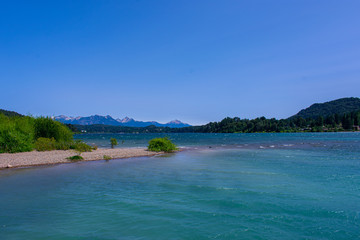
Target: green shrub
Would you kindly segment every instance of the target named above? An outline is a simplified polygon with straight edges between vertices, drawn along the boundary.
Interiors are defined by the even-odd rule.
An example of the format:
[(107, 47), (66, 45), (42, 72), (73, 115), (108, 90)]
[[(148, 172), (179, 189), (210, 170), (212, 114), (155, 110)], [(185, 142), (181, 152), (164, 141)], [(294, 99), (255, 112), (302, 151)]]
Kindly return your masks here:
[(32, 141), (34, 141), (35, 140), (34, 135), (34, 118), (28, 117), (14, 117), (10, 119), (13, 121), (15, 130), (22, 134), (28, 135), (27, 136), (27, 140)]
[(58, 150), (67, 150), (72, 149), (80, 153), (83, 152), (89, 152), (98, 147), (93, 147), (89, 145), (88, 145), (80, 140), (73, 142), (75, 141), (63, 142), (65, 141), (57, 142), (54, 138), (48, 139), (50, 138), (38, 138), (38, 139), (35, 143), (35, 149), (39, 151), (43, 151)]
[(56, 142), (55, 144), (55, 148), (58, 150), (66, 150), (73, 149), (76, 148), (72, 145), (74, 145), (74, 142), (73, 141), (69, 142), (66, 142), (62, 141), (60, 142)]
[(113, 147), (119, 144), (118, 143), (116, 139), (115, 138), (111, 138), (110, 141), (111, 144), (111, 148), (115, 148)]
[(82, 152), (90, 152), (92, 151), (92, 147), (84, 142), (80, 141), (82, 140), (79, 140), (75, 141), (75, 142), (72, 147), (73, 147), (73, 149), (81, 153)]
[(150, 139), (148, 149), (149, 151), (162, 152), (160, 151), (167, 152), (172, 152), (176, 150), (178, 150), (177, 149), (176, 145), (171, 142), (168, 138), (156, 138), (151, 140)]
[(35, 138), (37, 139), (41, 137), (44, 138), (53, 138), (57, 141), (60, 142), (67, 142), (72, 141), (73, 134), (70, 129), (63, 124), (48, 117), (39, 117), (41, 118), (36, 118), (34, 124), (34, 128)]
[(72, 161), (78, 161), (83, 160), (83, 157), (79, 155), (76, 155), (66, 158)]
[(55, 150), (56, 148), (56, 142), (54, 138), (43, 138), (41, 137), (40, 139), (39, 137), (35, 143), (35, 149), (38, 151), (46, 151)]
[(73, 134), (67, 126), (48, 117), (43, 117), (37, 118), (20, 116), (8, 117), (0, 113), (0, 153), (7, 152), (11, 153), (28, 151), (32, 151), (34, 148), (39, 151), (44, 151), (57, 149), (61, 150), (76, 149), (81, 152), (86, 151), (91, 151), (91, 147), (83, 143), (73, 142)]
[(105, 155), (103, 157), (104, 160), (111, 160), (113, 158), (109, 157), (111, 156)]
[(1, 129), (0, 132), (0, 153), (4, 153), (6, 152), (10, 153), (21, 152), (32, 151), (33, 147), (32, 140), (29, 136), (20, 132), (16, 131), (12, 129), (7, 130)]
[(28, 117), (8, 117), (0, 113), (0, 153), (8, 152), (11, 153), (29, 151), (33, 149), (34, 134), (33, 133), (33, 119)]

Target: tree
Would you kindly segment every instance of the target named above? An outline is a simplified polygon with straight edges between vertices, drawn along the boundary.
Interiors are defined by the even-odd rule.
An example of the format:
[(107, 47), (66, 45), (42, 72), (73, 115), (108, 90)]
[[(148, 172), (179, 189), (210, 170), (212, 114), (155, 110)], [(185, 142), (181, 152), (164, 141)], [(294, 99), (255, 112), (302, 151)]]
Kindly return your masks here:
[(342, 123), (342, 127), (347, 130), (348, 130), (352, 129), (353, 125), (353, 120), (351, 118), (350, 114), (346, 114), (343, 116)]
[(116, 139), (115, 138), (111, 138), (110, 141), (111, 144), (111, 148), (115, 148), (113, 147), (119, 144), (118, 143)]
[(354, 120), (354, 125), (360, 125), (360, 112), (356, 112), (358, 113), (355, 113)]
[(331, 116), (326, 117), (325, 122), (327, 125), (332, 125), (330, 126), (335, 127), (336, 123), (335, 124), (335, 119), (334, 115), (329, 115)]
[(319, 116), (316, 121), (316, 125), (318, 126), (322, 126), (321, 127), (324, 125), (324, 118), (321, 116)]
[(340, 124), (341, 120), (340, 119), (340, 115), (336, 113), (334, 116), (335, 120), (336, 125), (337, 124)]

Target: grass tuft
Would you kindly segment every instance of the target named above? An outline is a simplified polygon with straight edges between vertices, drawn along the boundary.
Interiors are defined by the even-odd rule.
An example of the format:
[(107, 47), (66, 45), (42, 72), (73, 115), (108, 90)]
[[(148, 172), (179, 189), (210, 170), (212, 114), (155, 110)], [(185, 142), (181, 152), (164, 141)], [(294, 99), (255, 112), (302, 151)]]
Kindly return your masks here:
[(76, 155), (66, 158), (72, 161), (79, 161), (85, 159), (81, 156), (79, 155)]

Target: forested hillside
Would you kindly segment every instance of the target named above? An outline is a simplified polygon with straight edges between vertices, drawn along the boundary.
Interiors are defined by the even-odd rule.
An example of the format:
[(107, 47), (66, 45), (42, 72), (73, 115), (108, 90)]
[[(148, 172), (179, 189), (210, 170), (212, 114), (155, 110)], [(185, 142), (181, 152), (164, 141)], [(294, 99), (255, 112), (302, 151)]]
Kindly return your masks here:
[(13, 111), (11, 111), (0, 109), (0, 114), (2, 114), (9, 117), (19, 117), (23, 116), (23, 115)]
[(360, 99), (358, 98), (350, 97), (352, 98), (343, 98), (323, 103), (316, 103), (307, 108), (302, 110), (295, 115), (290, 118), (294, 118), (301, 117), (305, 119), (308, 118), (312, 118), (314, 119), (320, 116), (327, 117), (327, 116), (336, 114), (341, 115), (352, 112), (359, 111), (360, 109)]
[(360, 122), (360, 111), (359, 111), (341, 115), (335, 114), (326, 117), (320, 116), (316, 119), (310, 118), (305, 119), (300, 117), (277, 120), (273, 118), (271, 119), (267, 119), (263, 117), (250, 120), (249, 119), (231, 118), (226, 118), (219, 122), (212, 122), (202, 126), (198, 126), (179, 129), (177, 132), (192, 132), (215, 133), (243, 133), (266, 132), (312, 132), (335, 131), (347, 131), (358, 130), (358, 126)]

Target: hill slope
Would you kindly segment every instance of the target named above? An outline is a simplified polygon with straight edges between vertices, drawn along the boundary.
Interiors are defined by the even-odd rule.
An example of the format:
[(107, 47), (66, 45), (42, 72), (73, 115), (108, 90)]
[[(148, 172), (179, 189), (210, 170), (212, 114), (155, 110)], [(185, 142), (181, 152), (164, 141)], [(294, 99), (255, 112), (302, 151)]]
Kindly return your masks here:
[(0, 109), (0, 113), (4, 114), (5, 116), (12, 117), (19, 117), (23, 116), (23, 115), (13, 111), (11, 111)]
[(335, 114), (339, 114), (340, 115), (351, 112), (360, 110), (360, 98), (356, 98), (352, 97), (350, 98), (343, 98), (323, 103), (316, 103), (307, 108), (300, 111), (295, 115), (289, 118), (303, 117), (301, 118), (316, 118), (319, 116), (327, 116)]

